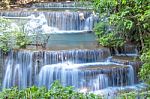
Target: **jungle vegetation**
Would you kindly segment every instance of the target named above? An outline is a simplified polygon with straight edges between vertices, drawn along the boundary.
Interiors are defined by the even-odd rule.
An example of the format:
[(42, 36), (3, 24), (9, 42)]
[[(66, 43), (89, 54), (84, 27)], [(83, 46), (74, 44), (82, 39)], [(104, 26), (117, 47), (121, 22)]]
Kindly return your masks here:
[(108, 48), (115, 47), (120, 47), (124, 45), (124, 44), (131, 43), (135, 45), (140, 48), (141, 48), (140, 53), (141, 51), (141, 57), (140, 57), (143, 63), (143, 65), (139, 73), (141, 79), (150, 84), (150, 38), (150, 4), (149, 0), (92, 0), (93, 4), (93, 6), (96, 12), (99, 13), (100, 21), (95, 27), (95, 32), (97, 36), (99, 44), (100, 44), (103, 46), (110, 47)]

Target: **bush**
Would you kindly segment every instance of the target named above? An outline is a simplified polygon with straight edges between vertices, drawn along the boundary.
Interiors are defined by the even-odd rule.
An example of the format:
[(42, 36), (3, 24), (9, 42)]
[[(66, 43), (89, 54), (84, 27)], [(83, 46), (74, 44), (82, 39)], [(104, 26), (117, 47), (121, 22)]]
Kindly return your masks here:
[[(100, 23), (97, 24), (95, 29), (97, 36), (98, 34), (99, 43), (104, 46), (121, 46), (126, 42), (131, 42), (135, 44), (136, 43), (138, 47), (140, 47), (144, 48), (144, 41), (145, 37), (144, 36), (149, 34), (150, 29), (150, 25), (148, 24), (150, 20), (149, 21), (150, 15), (150, 6), (147, 5), (149, 4), (148, 0), (92, 0), (96, 12), (101, 13), (99, 14), (100, 19), (104, 19), (105, 17), (105, 20), (101, 20)], [(110, 26), (111, 28), (111, 33), (108, 32), (106, 26)], [(119, 40), (117, 39), (118, 37), (119, 39)]]
[(143, 51), (141, 57), (140, 57), (143, 63), (143, 65), (141, 69), (140, 70), (139, 74), (142, 80), (149, 84), (150, 84), (150, 42), (149, 44), (150, 40), (150, 36), (147, 36), (144, 41), (145, 46), (143, 50), (141, 51)]
[(15, 87), (10, 89), (6, 89), (1, 92), (0, 93), (0, 99), (101, 99), (100, 96), (97, 96), (91, 93), (92, 94), (85, 94), (77, 92), (73, 90), (73, 87), (69, 86), (68, 87), (64, 87), (57, 81), (55, 81), (51, 86), (51, 88), (49, 90), (44, 87), (41, 87), (39, 88), (35, 86), (32, 86), (32, 87), (20, 90), (19, 91), (17, 87)]
[(27, 44), (28, 45), (30, 43), (30, 39), (29, 38), (25, 33), (20, 30), (23, 28), (16, 26), (18, 25), (12, 24), (12, 22), (10, 20), (2, 18), (0, 18), (0, 50), (1, 48), (4, 53), (5, 53), (9, 51), (10, 49), (25, 48)]

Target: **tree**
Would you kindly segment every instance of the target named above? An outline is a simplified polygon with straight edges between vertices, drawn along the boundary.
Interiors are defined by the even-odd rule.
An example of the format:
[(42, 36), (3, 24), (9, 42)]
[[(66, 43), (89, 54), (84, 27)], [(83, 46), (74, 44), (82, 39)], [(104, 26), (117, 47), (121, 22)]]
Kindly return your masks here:
[[(149, 23), (150, 22), (149, 17), (150, 19), (150, 6), (147, 5), (149, 4), (148, 0), (93, 0), (93, 3), (95, 7), (95, 10), (100, 13), (100, 18), (109, 18), (105, 21), (107, 21), (108, 26), (110, 26), (112, 30), (110, 31), (114, 33), (113, 34), (115, 37), (116, 35), (120, 38), (126, 42), (121, 42), (116, 39), (116, 40), (121, 43), (119, 45), (122, 45), (122, 43), (129, 42), (135, 42), (140, 45), (141, 45), (142, 48), (144, 48), (144, 37), (148, 35), (150, 31), (148, 22)], [(104, 34), (100, 36), (98, 33), (97, 28), (95, 30), (97, 35), (99, 36), (99, 40), (100, 40), (108, 34), (104, 33)], [(99, 21), (101, 22), (97, 24), (102, 24), (105, 22), (103, 21)], [(102, 43), (104, 42), (100, 42), (100, 44)], [(116, 44), (118, 45), (118, 43)], [(109, 36), (108, 37), (109, 39)]]
[[(97, 36), (99, 43), (104, 46), (110, 47), (114, 47), (123, 46), (123, 44), (130, 42), (136, 44), (137, 46), (142, 48), (141, 59), (143, 62), (144, 63), (139, 74), (142, 79), (150, 84), (150, 43), (149, 45), (150, 39), (150, 4), (149, 0), (92, 0), (94, 6), (93, 6), (96, 12), (100, 13), (100, 19), (104, 19), (97, 24), (95, 28), (95, 32)], [(110, 31), (109, 29), (110, 27)]]

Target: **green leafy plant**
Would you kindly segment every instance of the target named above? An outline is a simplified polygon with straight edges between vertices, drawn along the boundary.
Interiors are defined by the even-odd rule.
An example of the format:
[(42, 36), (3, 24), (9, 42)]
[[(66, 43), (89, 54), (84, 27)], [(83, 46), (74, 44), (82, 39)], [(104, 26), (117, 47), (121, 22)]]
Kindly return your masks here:
[(9, 51), (11, 49), (21, 48), (25, 48), (27, 44), (31, 43), (30, 42), (30, 39), (29, 38), (25, 33), (21, 31), (21, 29), (14, 26), (13, 28), (12, 23), (10, 20), (2, 18), (0, 18), (0, 50), (1, 48), (4, 53), (5, 53)]
[(146, 90), (143, 90), (139, 91), (141, 90), (137, 91), (129, 91), (131, 92), (125, 91), (126, 92), (122, 91), (124, 92), (119, 92), (117, 96), (117, 99), (138, 99), (136, 98), (143, 99), (150, 99), (150, 92), (148, 87)]
[[(59, 81), (55, 81), (51, 86), (51, 87), (52, 88), (48, 89), (44, 87), (38, 87), (34, 86), (27, 88), (19, 90), (17, 87), (14, 87), (10, 89), (4, 89), (4, 90), (0, 92), (0, 99), (105, 99), (105, 96), (102, 96), (96, 95), (92, 93), (85, 93), (87, 94), (80, 93), (74, 90), (72, 86), (63, 87), (60, 83)], [(135, 91), (127, 92), (121, 92), (116, 95), (116, 98), (119, 99), (134, 99), (138, 97), (144, 99), (149, 99), (150, 97), (150, 92), (145, 90), (144, 90), (140, 92), (133, 92)]]
[(150, 42), (149, 44), (150, 40), (150, 36), (147, 37), (146, 36), (144, 42), (145, 46), (142, 53), (141, 57), (140, 57), (143, 63), (143, 65), (141, 69), (140, 70), (139, 74), (142, 80), (149, 84), (150, 84)]
[(10, 41), (11, 43), (11, 39), (12, 37), (13, 39), (12, 34), (9, 30), (11, 26), (10, 25), (11, 22), (10, 21), (3, 18), (0, 18), (0, 48), (5, 52), (6, 52), (10, 49), (8, 48), (11, 48), (11, 44)]
[[(150, 21), (150, 8), (148, 4), (149, 4), (148, 0), (129, 0), (131, 1), (125, 0), (94, 0), (92, 1), (95, 8), (95, 11), (100, 13), (100, 19), (102, 15), (109, 19), (106, 21), (110, 24), (107, 24), (112, 27), (115, 37), (117, 34), (123, 41), (124, 39), (124, 43), (127, 42), (133, 42), (142, 47), (143, 49), (144, 47), (144, 36), (148, 34), (150, 30), (149, 30), (150, 25), (148, 24)], [(103, 35), (102, 35), (98, 37), (98, 39), (102, 39), (100, 38), (103, 37)], [(105, 23), (104, 21), (100, 21), (100, 23)], [(116, 43), (118, 41), (119, 42), (121, 41), (116, 39)], [(104, 31), (103, 30), (99, 30), (99, 33), (100, 32)], [(107, 37), (110, 38), (110, 36)], [(118, 43), (115, 44), (119, 45), (118, 44)], [(103, 41), (100, 43), (101, 44)], [(97, 30), (96, 31), (98, 30), (96, 27)], [(120, 45), (122, 45), (121, 43)]]
[(26, 34), (22, 32), (17, 32), (17, 30), (14, 34), (16, 42), (16, 48), (26, 48), (26, 44), (27, 45), (32, 41), (29, 40), (29, 36), (28, 38)]
[(20, 90), (19, 89), (15, 87), (10, 89), (6, 89), (1, 92), (0, 93), (0, 99), (101, 99), (101, 97), (93, 94), (92, 93), (90, 94), (85, 94), (77, 92), (73, 89), (74, 88), (70, 86), (64, 87), (58, 82), (60, 81), (55, 81), (51, 86), (51, 88), (49, 90), (44, 87), (39, 87), (41, 88), (34, 86), (32, 86), (32, 87)]
[(111, 28), (108, 22), (99, 22), (95, 27), (94, 29), (98, 39), (98, 41), (102, 46), (109, 47), (119, 47), (123, 45), (124, 43), (124, 39), (116, 32), (112, 29), (112, 26)]

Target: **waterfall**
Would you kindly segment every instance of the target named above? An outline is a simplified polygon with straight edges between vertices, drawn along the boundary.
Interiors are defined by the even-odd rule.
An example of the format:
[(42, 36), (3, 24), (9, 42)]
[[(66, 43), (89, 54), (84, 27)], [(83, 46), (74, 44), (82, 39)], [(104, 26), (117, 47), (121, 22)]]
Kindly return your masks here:
[(50, 86), (55, 80), (59, 80), (64, 86), (69, 86), (67, 85), (75, 86), (75, 88), (84, 88), (86, 87), (92, 90), (96, 90), (105, 88), (109, 86), (119, 86), (130, 85), (134, 83), (134, 79), (133, 70), (132, 66), (128, 66), (115, 63), (108, 62), (109, 57), (110, 55), (109, 50), (105, 49), (99, 49), (95, 50), (73, 50), (51, 51), (11, 51), (8, 57), (7, 58), (5, 65), (6, 69), (5, 74), (3, 81), (3, 88), (9, 88), (13, 86), (17, 86), (20, 88), (26, 88), (26, 87), (34, 85), (41, 86), (45, 85), (48, 89)]
[(7, 59), (6, 62), (5, 66), (6, 66), (5, 76), (3, 82), (3, 88), (9, 88), (13, 86), (18, 86), (20, 88), (25, 88), (29, 86), (33, 85), (32, 82), (32, 78), (34, 77), (31, 77), (36, 75), (37, 74), (33, 75), (33, 73), (32, 54), (29, 50), (28, 52), (29, 53), (27, 53), (23, 51), (19, 52), (10, 52), (10, 54)]
[(128, 83), (131, 85), (133, 85), (135, 80), (134, 70), (132, 66), (133, 65), (129, 65), (129, 70), (128, 77), (130, 78)]
[[(86, 30), (91, 31), (93, 27), (93, 23), (94, 25), (97, 21), (96, 16), (91, 17), (92, 13), (90, 12), (81, 11), (77, 12), (73, 12), (68, 10), (64, 11), (63, 11), (55, 12), (57, 11), (47, 12), (43, 11), (42, 13), (42, 10), (39, 14), (39, 12), (30, 11), (26, 12), (28, 11), (12, 11), (14, 12), (8, 11), (2, 11), (0, 12), (0, 16), (7, 17), (5, 18), (15, 19), (13, 20), (17, 19), (17, 22), (19, 18), (19, 20), (28, 19), (28, 20), (31, 19), (29, 22), (32, 27), (33, 25), (37, 27), (38, 27), (39, 24), (37, 24), (37, 18), (39, 22), (45, 22), (45, 20), (47, 24), (46, 25), (50, 28), (52, 29), (50, 30), (56, 29), (57, 31), (60, 30), (62, 31), (63, 30), (67, 31), (72, 30), (81, 30), (79, 31), (84, 30)], [(82, 13), (84, 17), (84, 20), (80, 19), (80, 14)], [(35, 19), (36, 17), (36, 21)], [(32, 21), (33, 22), (32, 23), (31, 22)], [(32, 29), (34, 29), (33, 27)]]
[(109, 80), (107, 76), (108, 75), (103, 74), (99, 74), (97, 78), (96, 78), (94, 82), (94, 86), (93, 90), (95, 91), (96, 90), (107, 88), (109, 85)]
[[(122, 89), (131, 88), (128, 86), (134, 86), (136, 82), (138, 84), (137, 73), (139, 66), (135, 66), (136, 64), (128, 62), (123, 62), (120, 60), (114, 60), (114, 57), (112, 57), (109, 50), (105, 48), (97, 48), (96, 43), (96, 39), (93, 30), (94, 25), (100, 20), (96, 14), (90, 10), (85, 10), (92, 7), (86, 8), (81, 4), (77, 4), (76, 2), (72, 2), (66, 3), (63, 2), (59, 3), (35, 3), (31, 8), (27, 9), (18, 10), (12, 11), (1, 11), (0, 16), (9, 19), (14, 20), (12, 25), (15, 29), (20, 28), (17, 26), (22, 26), (24, 32), (28, 34), (28, 36), (35, 36), (43, 37), (41, 40), (40, 38), (37, 40), (41, 41), (50, 34), (50, 39), (48, 39), (48, 47), (50, 50), (14, 50), (10, 51), (5, 60), (5, 63), (2, 64), (4, 75), (2, 84), (2, 88), (10, 88), (17, 85), (19, 89), (27, 88), (34, 85), (39, 87), (44, 86), (50, 89), (51, 85), (55, 80), (59, 80), (63, 86), (74, 86), (76, 91), (83, 92), (97, 92), (100, 94), (108, 94), (111, 92), (115, 93)], [(132, 54), (137, 53), (137, 49), (135, 49), (135, 46), (126, 46), (122, 50), (114, 49), (116, 55), (120, 56), (128, 54)], [(4, 59), (2, 55), (0, 51), (0, 58)], [(35, 43), (34, 39), (31, 39), (34, 41), (31, 43)], [(90, 2), (85, 4), (90, 5)], [(48, 8), (46, 12), (46, 8)]]
[[(130, 85), (130, 83), (127, 83), (133, 78), (128, 76), (128, 75), (130, 72), (128, 66), (124, 66), (126, 67), (120, 65), (114, 64), (105, 64), (105, 62), (88, 63), (74, 64), (73, 64), (69, 62), (65, 62), (67, 63), (63, 63), (48, 65), (46, 65), (41, 68), (39, 75), (39, 86), (45, 86), (48, 88), (50, 88), (50, 86), (55, 80), (59, 80), (63, 86), (73, 86), (77, 89), (87, 88), (94, 91), (97, 90), (103, 89), (108, 87), (111, 86), (115, 87), (116, 86), (121, 86)], [(112, 67), (115, 65), (116, 65), (117, 68)], [(112, 81), (109, 81), (110, 80)]]
[[(5, 75), (3, 81), (3, 88), (10, 88), (10, 87), (18, 85), (19, 88), (25, 88), (32, 85), (38, 85), (38, 75), (41, 70), (42, 66), (44, 67), (44, 65), (53, 64), (62, 63), (70, 61), (73, 63), (84, 63), (101, 61), (105, 61), (110, 54), (109, 55), (109, 50), (105, 49), (101, 49), (99, 50), (74, 50), (66, 51), (68, 50), (60, 51), (21, 51), (11, 51), (8, 56), (6, 60), (5, 66), (6, 68)], [(66, 70), (61, 69), (64, 71)], [(56, 70), (58, 70), (57, 67)]]
[[(39, 86), (47, 86), (45, 87), (50, 88), (50, 86), (55, 80), (59, 80), (63, 86), (75, 86), (73, 87), (78, 88), (78, 84), (80, 81), (78, 75), (79, 77), (78, 72), (77, 68), (76, 70), (72, 65), (69, 65), (70, 67), (67, 67), (68, 64), (54, 64), (56, 65), (51, 65), (43, 66), (39, 74)], [(74, 68), (74, 69), (69, 68), (71, 67)]]

